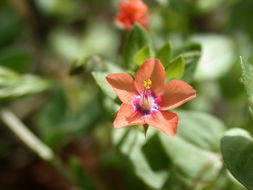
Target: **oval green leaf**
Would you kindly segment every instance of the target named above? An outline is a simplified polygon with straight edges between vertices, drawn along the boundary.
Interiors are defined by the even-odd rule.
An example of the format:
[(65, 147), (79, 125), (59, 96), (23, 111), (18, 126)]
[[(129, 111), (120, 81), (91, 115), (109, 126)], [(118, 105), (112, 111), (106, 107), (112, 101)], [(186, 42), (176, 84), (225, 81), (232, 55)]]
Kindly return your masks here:
[(123, 64), (126, 69), (130, 69), (133, 68), (134, 64), (133, 65), (135, 55), (140, 49), (149, 44), (149, 38), (147, 33), (145, 29), (141, 26), (137, 24), (136, 24), (131, 31), (124, 47), (123, 54)]
[(153, 57), (152, 54), (151, 48), (148, 46), (143, 47), (142, 49), (137, 52), (134, 58), (134, 63), (139, 66), (147, 59), (151, 57)]
[(167, 65), (169, 63), (171, 56), (171, 47), (170, 43), (166, 43), (157, 51), (156, 56), (156, 58), (160, 60), (163, 64), (163, 65)]
[(180, 79), (183, 76), (185, 68), (185, 62), (183, 57), (180, 56), (170, 62), (167, 66), (166, 69), (166, 73), (167, 77), (176, 79)]
[(193, 35), (191, 39), (192, 41), (200, 43), (203, 51), (198, 65), (196, 73), (194, 78), (199, 81), (206, 80), (211, 80), (216, 79), (222, 76), (227, 73), (233, 64), (234, 62), (235, 49), (233, 41), (229, 38), (225, 36), (221, 35), (211, 35), (206, 34), (204, 35)]
[(221, 142), (221, 150), (223, 157), (225, 163), (228, 169), (235, 178), (246, 187), (251, 190), (253, 190), (253, 140), (249, 133), (248, 132), (241, 129), (230, 129), (222, 139)]
[(193, 81), (197, 68), (199, 61), (201, 55), (202, 49), (199, 43), (189, 43), (177, 48), (174, 52), (173, 57), (177, 57), (179, 56), (183, 57), (185, 63), (184, 74), (182, 80), (183, 80), (189, 83)]
[(177, 135), (172, 138), (169, 138), (165, 135), (163, 133), (159, 133), (160, 138), (165, 151), (168, 156), (169, 156), (174, 167), (181, 175), (181, 178), (190, 185), (192, 181), (197, 179), (201, 182), (210, 182), (216, 179), (219, 172), (222, 167), (222, 163), (220, 159), (219, 150), (219, 142), (225, 130), (224, 124), (211, 115), (199, 112), (185, 111), (179, 111), (178, 114), (180, 118), (179, 123)]

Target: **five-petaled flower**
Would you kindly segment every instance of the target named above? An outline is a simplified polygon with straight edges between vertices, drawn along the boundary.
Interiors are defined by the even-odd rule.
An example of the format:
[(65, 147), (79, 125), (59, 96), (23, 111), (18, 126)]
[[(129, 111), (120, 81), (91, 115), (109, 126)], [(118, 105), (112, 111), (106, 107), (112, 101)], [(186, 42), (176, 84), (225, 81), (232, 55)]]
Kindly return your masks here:
[(117, 25), (124, 28), (128, 30), (130, 30), (135, 23), (139, 23), (140, 24), (146, 28), (148, 28), (149, 23), (149, 19), (148, 12), (147, 14), (148, 9), (147, 5), (141, 0), (123, 0), (119, 5), (119, 11), (115, 18), (115, 21)]
[(171, 80), (164, 86), (165, 78), (165, 69), (159, 60), (154, 58), (148, 58), (138, 70), (136, 74), (135, 81), (129, 74), (123, 73), (119, 73), (109, 74), (106, 78), (107, 83), (111, 86), (121, 101), (123, 102), (114, 121), (114, 127), (119, 128), (136, 125), (147, 124), (165, 133), (166, 135), (171, 136), (175, 135), (178, 123), (178, 115), (167, 110), (171, 110), (196, 97), (196, 91), (188, 84), (180, 80)]

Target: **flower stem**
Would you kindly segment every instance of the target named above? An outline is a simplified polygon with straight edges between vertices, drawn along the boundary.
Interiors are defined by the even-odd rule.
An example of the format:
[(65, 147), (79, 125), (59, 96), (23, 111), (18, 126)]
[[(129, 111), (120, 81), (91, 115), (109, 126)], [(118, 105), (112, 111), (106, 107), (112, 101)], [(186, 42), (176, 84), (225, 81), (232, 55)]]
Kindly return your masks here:
[(26, 126), (22, 123), (16, 115), (9, 110), (7, 109), (2, 109), (0, 112), (0, 116), (2, 120), (11, 131), (27, 146), (34, 152), (42, 159), (50, 162), (54, 158), (54, 154), (52, 150), (47, 146), (40, 141)]
[[(61, 162), (55, 155), (51, 149), (46, 145), (28, 129), (20, 120), (14, 113), (7, 109), (2, 109), (0, 112), (0, 117), (2, 120), (11, 131), (28, 147), (43, 160), (48, 162), (60, 172), (70, 183), (75, 184), (75, 177), (72, 172), (69, 171)], [(73, 188), (76, 189), (78, 188)]]

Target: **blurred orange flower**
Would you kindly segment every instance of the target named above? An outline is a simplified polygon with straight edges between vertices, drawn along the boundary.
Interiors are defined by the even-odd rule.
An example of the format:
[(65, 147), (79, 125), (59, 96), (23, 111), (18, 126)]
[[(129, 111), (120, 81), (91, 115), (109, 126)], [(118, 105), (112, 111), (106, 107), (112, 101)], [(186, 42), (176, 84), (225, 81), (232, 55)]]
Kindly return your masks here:
[(159, 59), (150, 58), (141, 65), (136, 74), (135, 81), (129, 74), (123, 73), (119, 73), (109, 74), (106, 78), (107, 83), (112, 87), (114, 91), (122, 102), (120, 109), (114, 121), (114, 128), (121, 128), (127, 126), (147, 124), (165, 133), (166, 135), (171, 136), (175, 135), (178, 123), (178, 117), (175, 113), (167, 111), (175, 108), (196, 97), (196, 91), (188, 84), (180, 80), (172, 80), (165, 85), (164, 86), (165, 76), (165, 70)]
[(119, 10), (117, 15), (116, 16), (115, 21), (117, 25), (128, 30), (130, 30), (135, 23), (139, 23), (140, 24), (146, 28), (148, 28), (149, 24), (148, 8), (146, 4), (141, 0), (123, 0), (119, 5)]

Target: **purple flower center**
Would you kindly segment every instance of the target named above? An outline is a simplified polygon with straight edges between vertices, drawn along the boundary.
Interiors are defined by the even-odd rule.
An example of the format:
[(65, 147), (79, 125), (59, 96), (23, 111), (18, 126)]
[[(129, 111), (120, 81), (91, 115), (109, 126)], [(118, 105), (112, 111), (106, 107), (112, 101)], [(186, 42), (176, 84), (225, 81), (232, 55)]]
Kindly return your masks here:
[(157, 97), (150, 91), (152, 90), (144, 90), (142, 93), (135, 97), (132, 103), (135, 110), (141, 114), (145, 116), (148, 115), (155, 113), (159, 111), (159, 97)]

